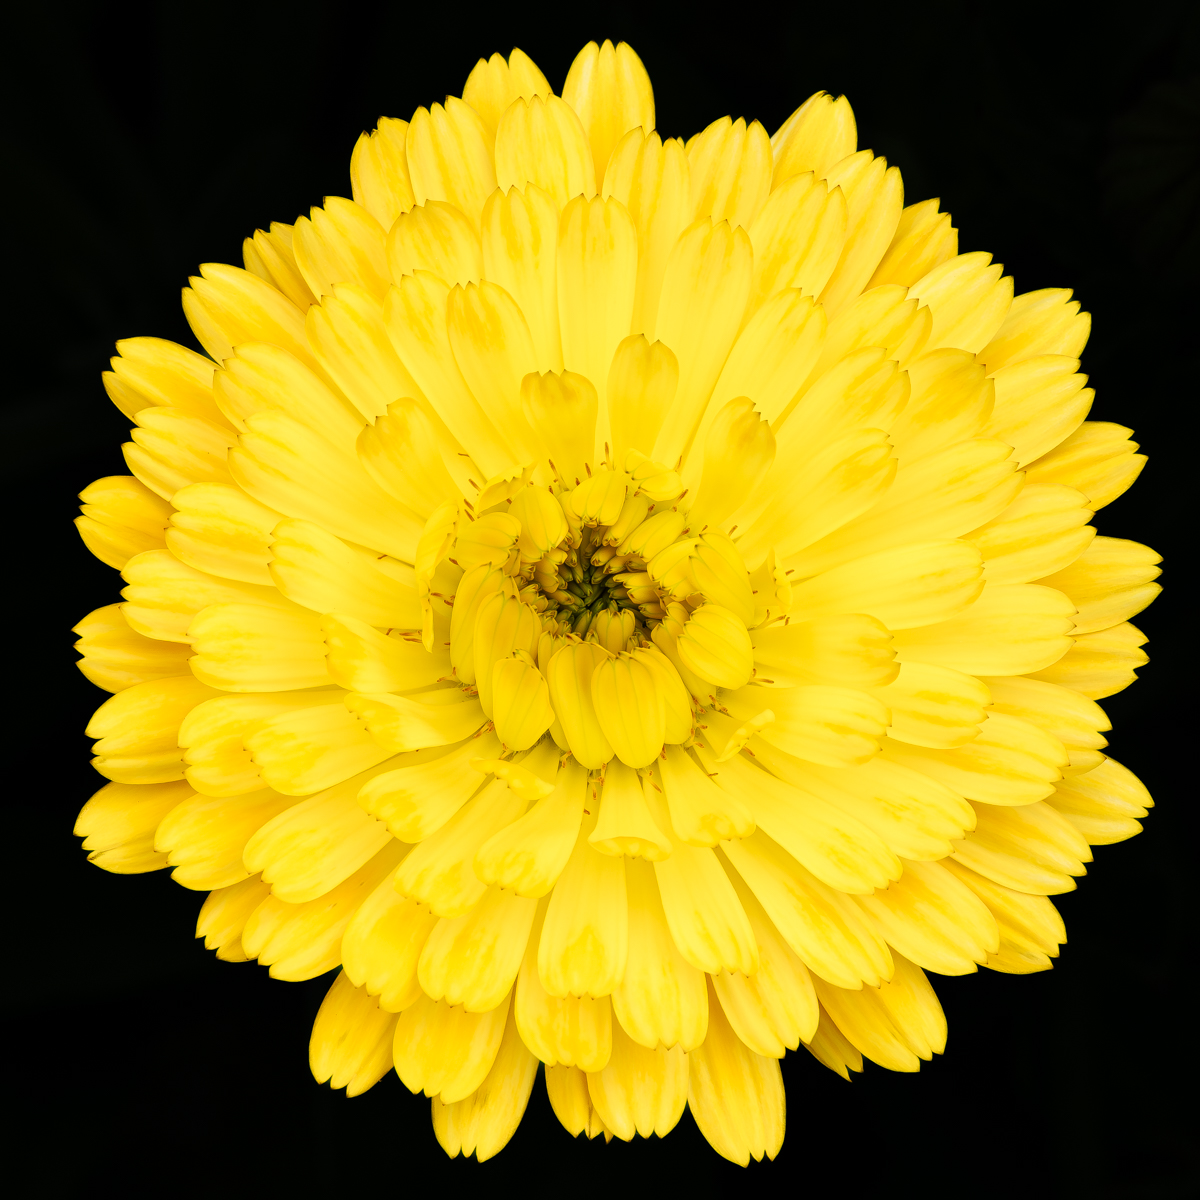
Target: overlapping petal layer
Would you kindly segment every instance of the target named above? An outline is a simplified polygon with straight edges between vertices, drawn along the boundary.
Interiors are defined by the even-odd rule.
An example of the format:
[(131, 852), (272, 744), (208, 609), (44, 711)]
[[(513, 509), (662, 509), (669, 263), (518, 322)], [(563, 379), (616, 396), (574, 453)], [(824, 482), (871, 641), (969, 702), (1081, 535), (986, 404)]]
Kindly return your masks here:
[(1145, 639), (1129, 621), (1155, 597), (1158, 555), (1137, 543), (1096, 536), (1090, 518), (1132, 484), (1144, 461), (1124, 427), (1085, 420), (1093, 397), (1077, 367), (1091, 323), (1064, 289), (1020, 295), (987, 253), (958, 254), (958, 235), (935, 200), (904, 206), (900, 171), (858, 145), (850, 104), (818, 92), (771, 137), (757, 121), (722, 119), (684, 143), (655, 133), (651, 83), (633, 50), (606, 42), (581, 51), (559, 96), (523, 52), (479, 62), (459, 97), (364, 133), (351, 157), (351, 194), (246, 240), (243, 268), (208, 263), (184, 292), (184, 310), (207, 357), (152, 337), (121, 341), (105, 386), (135, 425), (123, 475), (87, 487), (78, 528), (89, 549), (124, 574), (123, 598), (77, 625), (84, 674), (113, 694), (88, 725), (105, 785), (85, 806), (76, 825), (93, 862), (116, 873), (170, 867), (181, 885), (207, 892), (197, 932), (226, 961), (259, 960), (279, 979), (307, 979), (341, 967), (312, 1031), (313, 1075), (358, 1095), (394, 1067), (404, 1084), (431, 1097), (434, 1131), (448, 1154), (495, 1155), (518, 1125), (541, 1062), (553, 1110), (572, 1135), (665, 1136), (688, 1105), (709, 1143), (733, 1162), (775, 1156), (785, 1135), (780, 1057), (802, 1046), (845, 1078), (869, 1060), (905, 1072), (943, 1050), (947, 1027), (927, 973), (1046, 970), (1066, 935), (1049, 897), (1074, 888), (1096, 845), (1133, 836), (1152, 801), (1133, 775), (1103, 753), (1109, 722), (1096, 702), (1133, 682)]

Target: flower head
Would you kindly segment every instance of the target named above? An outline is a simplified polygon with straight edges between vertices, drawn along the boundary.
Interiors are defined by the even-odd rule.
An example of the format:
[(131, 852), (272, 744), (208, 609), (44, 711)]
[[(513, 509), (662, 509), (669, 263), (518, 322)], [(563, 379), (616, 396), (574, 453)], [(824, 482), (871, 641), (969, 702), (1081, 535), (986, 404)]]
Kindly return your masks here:
[(105, 386), (136, 427), (124, 451), (132, 475), (100, 479), (83, 492), (83, 541), (125, 577), (124, 598), (79, 623), (83, 673), (113, 694), (88, 725), (106, 786), (84, 806), (77, 827), (94, 862), (117, 873), (169, 868), (183, 886), (208, 891), (197, 932), (226, 961), (256, 959), (282, 980), (340, 970), (317, 1017), (309, 1053), (315, 1078), (358, 1095), (390, 1071), (432, 1099), (434, 1132), (449, 1154), (495, 1155), (517, 1127), (541, 1061), (553, 1109), (571, 1134), (666, 1135), (688, 1105), (715, 1150), (740, 1163), (779, 1151), (785, 1127), (779, 1058), (802, 1046), (844, 1078), (869, 1060), (905, 1072), (944, 1049), (946, 1025), (927, 973), (1046, 970), (1066, 935), (1049, 896), (1073, 889), (1094, 845), (1132, 836), (1151, 801), (1134, 775), (1102, 753), (1109, 722), (1095, 701), (1126, 687), (1145, 658), (1131, 617), (1155, 597), (1158, 555), (1135, 543), (1097, 536), (1089, 520), (1134, 481), (1144, 461), (1123, 426), (1085, 421), (1093, 395), (1077, 367), (1091, 322), (1065, 289), (1019, 295), (988, 253), (958, 253), (958, 234), (936, 200), (905, 206), (899, 169), (858, 146), (849, 102), (818, 92), (770, 138), (758, 121), (720, 119), (684, 143), (655, 133), (651, 82), (632, 49), (607, 43), (582, 50), (559, 97), (523, 52), (478, 62), (462, 94), (362, 135), (350, 161), (352, 193), (245, 240), (244, 268), (208, 263), (183, 294), (184, 311), (208, 357), (151, 337), (121, 341)]

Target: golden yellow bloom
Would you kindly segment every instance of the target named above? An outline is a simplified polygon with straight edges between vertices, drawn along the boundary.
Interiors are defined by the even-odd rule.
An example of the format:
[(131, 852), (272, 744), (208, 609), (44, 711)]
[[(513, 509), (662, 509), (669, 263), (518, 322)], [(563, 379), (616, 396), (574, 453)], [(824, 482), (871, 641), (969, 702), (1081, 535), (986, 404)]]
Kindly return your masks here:
[(203, 355), (148, 336), (121, 342), (105, 386), (136, 427), (124, 451), (132, 475), (100, 479), (83, 492), (82, 539), (126, 580), (122, 598), (77, 625), (85, 675), (112, 694), (87, 727), (106, 786), (85, 805), (76, 827), (93, 862), (115, 873), (169, 868), (184, 887), (207, 891), (197, 931), (223, 960), (259, 960), (277, 979), (302, 980), (341, 968), (317, 1017), (309, 1053), (314, 1077), (356, 1096), (389, 1072), (432, 1098), (433, 1130), (448, 1154), (495, 1155), (519, 1124), (541, 1061), (553, 1110), (572, 1135), (665, 1136), (688, 1107), (716, 1152), (738, 1163), (777, 1154), (785, 1132), (780, 1057), (802, 1046), (844, 1078), (870, 1060), (906, 1072), (945, 1048), (946, 1022), (927, 975), (1047, 970), (1066, 933), (1049, 897), (1075, 888), (1095, 845), (1132, 837), (1152, 801), (1133, 774), (1103, 754), (1109, 723), (1096, 701), (1127, 687), (1146, 658), (1131, 618), (1155, 597), (1158, 556), (1140, 544), (1095, 535), (1091, 516), (1131, 485), (1145, 461), (1123, 426), (1085, 421), (1093, 395), (1077, 368), (1091, 321), (1065, 289), (1019, 295), (987, 253), (958, 253), (957, 232), (934, 200), (905, 207), (900, 171), (858, 145), (849, 102), (818, 92), (770, 138), (759, 122), (719, 120), (684, 143), (656, 134), (650, 80), (629, 46), (583, 49), (558, 96), (523, 52), (478, 62), (462, 94), (362, 135), (350, 160), (352, 194), (245, 240), (244, 268), (207, 263), (182, 298)]

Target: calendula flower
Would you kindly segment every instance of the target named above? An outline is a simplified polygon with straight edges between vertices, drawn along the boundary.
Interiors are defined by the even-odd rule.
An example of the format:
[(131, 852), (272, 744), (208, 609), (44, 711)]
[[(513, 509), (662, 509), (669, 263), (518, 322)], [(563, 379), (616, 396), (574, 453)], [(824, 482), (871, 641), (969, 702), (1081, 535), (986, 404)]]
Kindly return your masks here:
[(88, 725), (105, 785), (85, 806), (76, 828), (96, 865), (120, 873), (169, 868), (182, 886), (206, 891), (197, 932), (225, 961), (259, 960), (276, 979), (303, 980), (341, 968), (317, 1016), (309, 1052), (314, 1076), (356, 1096), (389, 1072), (432, 1098), (433, 1130), (448, 1154), (495, 1155), (515, 1132), (540, 1066), (554, 1111), (572, 1135), (665, 1136), (688, 1107), (717, 1153), (739, 1163), (777, 1154), (785, 1133), (780, 1057), (802, 1046), (844, 1078), (870, 1061), (908, 1072), (944, 1049), (947, 1025), (927, 975), (1047, 970), (1066, 934), (1049, 897), (1075, 888), (1095, 845), (1133, 836), (1152, 801), (1134, 775), (1103, 753), (1109, 723), (1096, 701), (1132, 683), (1145, 639), (1127, 620), (1155, 597), (1158, 555), (1134, 542), (1096, 536), (1091, 516), (1130, 486), (1144, 462), (1126, 427), (1086, 421), (1093, 394), (1077, 369), (1091, 321), (1065, 289), (1021, 294), (985, 252), (958, 253), (958, 234), (935, 199), (905, 207), (899, 169), (858, 146), (849, 102), (816, 93), (771, 136), (757, 121), (720, 119), (685, 142), (659, 137), (649, 79), (633, 50), (606, 42), (579, 53), (559, 97), (523, 52), (478, 62), (459, 97), (364, 133), (350, 159), (352, 193), (245, 240), (244, 268), (208, 263), (183, 294), (184, 311), (207, 357), (150, 336), (121, 341), (105, 386), (136, 427), (124, 452), (131, 473), (89, 485), (78, 527), (90, 550), (124, 574), (123, 598), (77, 625), (85, 675), (112, 694)]

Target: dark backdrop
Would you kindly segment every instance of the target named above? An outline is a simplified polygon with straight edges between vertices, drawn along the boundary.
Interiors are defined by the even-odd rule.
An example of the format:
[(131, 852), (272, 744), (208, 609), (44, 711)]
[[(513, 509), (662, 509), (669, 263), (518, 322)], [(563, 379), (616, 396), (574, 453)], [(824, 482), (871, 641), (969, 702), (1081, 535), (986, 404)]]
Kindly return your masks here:
[[(700, 1180), (790, 1194), (808, 1184), (851, 1195), (905, 1192), (1137, 1197), (1190, 1196), (1196, 1186), (1193, 825), (1194, 783), (1182, 766), (1196, 750), (1181, 682), (1194, 656), (1177, 569), (1190, 547), (1180, 477), (1195, 485), (1194, 367), (1200, 178), (1196, 32), (1187, 6), (1143, 2), (1102, 18), (1096, 5), (763, 5), (647, 12), (643, 5), (502, 6), (476, 21), (465, 6), (294, 2), (38, 6), (7, 15), (5, 298), (9, 306), (2, 412), (9, 616), (6, 832), (8, 1094), (22, 1111), (20, 1162), (35, 1163), (48, 1188), (77, 1192), (86, 1184), (242, 1194), (297, 1180), (315, 1190), (533, 1184), (536, 1188), (657, 1187)], [(1098, 390), (1093, 416), (1134, 426), (1151, 463), (1133, 492), (1099, 515), (1101, 532), (1147, 541), (1163, 552), (1176, 589), (1140, 619), (1154, 660), (1141, 683), (1111, 701), (1113, 753), (1143, 776), (1160, 803), (1139, 838), (1101, 849), (1079, 891), (1060, 899), (1071, 939), (1054, 971), (1026, 978), (989, 973), (938, 982), (951, 1027), (948, 1054), (909, 1077), (872, 1066), (848, 1086), (802, 1052), (784, 1060), (791, 1120), (781, 1157), (742, 1174), (709, 1152), (688, 1114), (665, 1144), (574, 1144), (553, 1118), (540, 1081), (514, 1142), (491, 1164), (445, 1160), (431, 1133), (428, 1100), (410, 1096), (393, 1074), (353, 1103), (312, 1082), (306, 1063), (309, 1026), (329, 980), (276, 984), (259, 966), (220, 964), (190, 937), (201, 896), (173, 885), (165, 873), (120, 878), (89, 867), (70, 832), (77, 809), (100, 782), (87, 765), (86, 717), (103, 697), (74, 671), (69, 627), (88, 610), (117, 598), (118, 576), (86, 554), (70, 526), (77, 490), (99, 475), (126, 472), (118, 449), (129, 425), (106, 400), (98, 377), (117, 337), (154, 333), (194, 345), (178, 305), (179, 288), (200, 261), (239, 261), (242, 236), (274, 219), (290, 221), (328, 193), (349, 194), (348, 155), (360, 130), (460, 89), (477, 56), (521, 45), (557, 88), (585, 40), (628, 39), (651, 71), (663, 135), (689, 134), (725, 113), (760, 118), (771, 131), (814, 89), (850, 95), (861, 141), (903, 168), (908, 202), (938, 196), (954, 216), (963, 250), (990, 249), (1015, 275), (1019, 290), (1072, 285), (1095, 321), (1084, 364)]]

